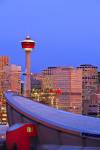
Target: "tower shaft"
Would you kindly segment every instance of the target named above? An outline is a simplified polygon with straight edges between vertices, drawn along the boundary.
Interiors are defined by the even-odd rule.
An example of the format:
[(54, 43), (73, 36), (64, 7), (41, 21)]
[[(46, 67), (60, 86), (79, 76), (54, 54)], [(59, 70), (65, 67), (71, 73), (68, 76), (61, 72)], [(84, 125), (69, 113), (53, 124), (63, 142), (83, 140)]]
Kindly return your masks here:
[(30, 73), (30, 54), (32, 50), (35, 46), (35, 41), (31, 40), (30, 36), (26, 36), (26, 39), (22, 41), (21, 40), (21, 45), (24, 50), (25, 50), (26, 58), (26, 62), (25, 69), (26, 69), (25, 73), (26, 73), (25, 79), (24, 90), (24, 96), (26, 97), (30, 97), (31, 92), (31, 88)]
[(28, 51), (25, 51), (26, 55), (26, 72), (25, 85), (25, 91), (24, 96), (29, 97), (30, 97), (31, 88), (30, 75), (30, 53), (32, 52)]

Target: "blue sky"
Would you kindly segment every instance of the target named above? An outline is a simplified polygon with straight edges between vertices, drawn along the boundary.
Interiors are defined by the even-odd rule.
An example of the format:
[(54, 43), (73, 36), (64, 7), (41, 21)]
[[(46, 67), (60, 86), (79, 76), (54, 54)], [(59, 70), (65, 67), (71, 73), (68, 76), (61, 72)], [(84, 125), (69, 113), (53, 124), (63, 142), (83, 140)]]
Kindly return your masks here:
[(37, 43), (36, 47), (31, 54), (31, 70), (34, 72), (38, 72), (43, 69), (49, 66), (77, 66), (83, 63), (89, 63), (100, 66), (100, 0), (0, 0), (0, 55), (9, 55), (12, 63), (19, 65), (21, 65), (23, 70), (25, 69), (25, 56), (24, 52), (21, 48), (19, 41), (23, 40), (28, 33)]

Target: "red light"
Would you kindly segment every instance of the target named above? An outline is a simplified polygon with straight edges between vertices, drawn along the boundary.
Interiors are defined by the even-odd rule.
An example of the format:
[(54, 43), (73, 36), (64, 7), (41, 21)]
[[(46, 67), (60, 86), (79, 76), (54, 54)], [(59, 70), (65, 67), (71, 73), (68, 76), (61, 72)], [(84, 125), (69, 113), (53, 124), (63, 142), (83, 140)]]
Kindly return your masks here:
[(59, 89), (55, 89), (57, 90), (50, 89), (50, 91), (48, 92), (52, 93), (56, 93), (57, 95), (61, 95), (62, 93), (63, 92)]

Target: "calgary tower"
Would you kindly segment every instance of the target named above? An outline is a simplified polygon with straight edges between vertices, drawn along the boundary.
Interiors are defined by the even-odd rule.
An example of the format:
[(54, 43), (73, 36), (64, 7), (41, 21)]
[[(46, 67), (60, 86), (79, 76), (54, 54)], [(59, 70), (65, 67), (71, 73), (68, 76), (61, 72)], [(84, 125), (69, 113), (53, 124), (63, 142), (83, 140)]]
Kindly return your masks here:
[(26, 69), (25, 76), (26, 74), (25, 81), (24, 96), (26, 97), (30, 97), (31, 88), (30, 73), (30, 54), (32, 50), (35, 46), (35, 41), (31, 40), (30, 36), (26, 36), (26, 39), (22, 41), (21, 42), (22, 47), (25, 51), (26, 57), (26, 67), (25, 65)]

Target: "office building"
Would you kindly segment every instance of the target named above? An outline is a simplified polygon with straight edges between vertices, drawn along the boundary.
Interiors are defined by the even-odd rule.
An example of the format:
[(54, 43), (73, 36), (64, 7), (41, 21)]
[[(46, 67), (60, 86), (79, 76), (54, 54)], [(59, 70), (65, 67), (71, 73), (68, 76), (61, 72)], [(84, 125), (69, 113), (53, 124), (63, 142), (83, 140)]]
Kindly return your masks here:
[(31, 81), (31, 90), (34, 89), (42, 89), (42, 82), (39, 74), (32, 74), (32, 72), (30, 77)]
[(98, 70), (96, 69), (99, 69), (95, 66), (88, 64), (82, 64), (84, 65), (80, 65), (79, 67), (76, 67), (81, 70), (82, 70), (82, 97), (83, 109), (82, 113), (86, 115), (88, 115), (89, 109), (89, 105), (91, 105), (91, 94), (92, 94), (97, 90), (98, 80)]
[(0, 56), (0, 70), (4, 68), (2, 67), (9, 65), (9, 57), (7, 56)]
[(9, 65), (9, 57), (7, 56), (0, 56), (0, 124), (6, 124), (7, 123), (7, 119), (6, 108), (5, 106), (6, 104), (4, 96), (4, 91), (5, 93), (4, 86), (4, 70), (3, 72), (4, 67)]
[(91, 102), (89, 106), (89, 109), (88, 114), (92, 116), (100, 117), (100, 85), (98, 85), (97, 89), (91, 96)]
[(43, 88), (56, 89), (60, 89), (61, 91), (61, 95), (58, 95), (58, 97), (56, 97), (56, 108), (61, 109), (67, 111), (74, 112), (80, 114), (82, 113), (82, 71), (80, 69), (76, 69), (72, 67), (48, 67), (48, 68), (42, 71), (42, 76), (43, 74), (44, 78)]
[(4, 90), (5, 91), (10, 90), (19, 94), (21, 93), (21, 66), (17, 66), (12, 64), (11, 65), (5, 66), (3, 70), (4, 72), (4, 88), (3, 86)]

